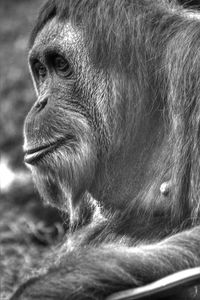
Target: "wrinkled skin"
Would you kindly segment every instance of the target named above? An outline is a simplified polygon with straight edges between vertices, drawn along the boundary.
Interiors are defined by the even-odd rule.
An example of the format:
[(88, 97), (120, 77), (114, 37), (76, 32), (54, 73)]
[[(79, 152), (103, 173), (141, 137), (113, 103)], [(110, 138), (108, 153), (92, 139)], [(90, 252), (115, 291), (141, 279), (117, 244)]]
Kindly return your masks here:
[[(24, 132), (25, 139), (24, 146), (26, 164), (31, 169), (35, 183), (44, 201), (69, 213), (72, 229), (76, 218), (76, 209), (84, 204), (91, 205), (95, 198), (101, 207), (101, 211), (97, 206), (91, 219), (91, 223), (76, 231), (71, 230), (63, 244), (35, 276), (22, 284), (13, 296), (11, 300), (40, 299), (100, 300), (114, 292), (146, 284), (178, 271), (193, 267), (200, 267), (199, 186), (199, 99), (199, 15), (181, 11), (176, 7), (164, 1), (135, 1), (110, 1), (98, 0), (92, 7), (88, 1), (74, 0), (71, 4), (72, 8), (82, 12), (84, 6), (83, 21), (85, 27), (56, 16), (50, 18), (38, 32), (29, 53), (29, 63), (37, 98), (25, 121)], [(197, 300), (200, 295), (197, 288), (167, 297), (167, 299)], [(50, 1), (56, 4), (59, 12), (59, 1)], [(91, 35), (86, 39), (87, 30)]]

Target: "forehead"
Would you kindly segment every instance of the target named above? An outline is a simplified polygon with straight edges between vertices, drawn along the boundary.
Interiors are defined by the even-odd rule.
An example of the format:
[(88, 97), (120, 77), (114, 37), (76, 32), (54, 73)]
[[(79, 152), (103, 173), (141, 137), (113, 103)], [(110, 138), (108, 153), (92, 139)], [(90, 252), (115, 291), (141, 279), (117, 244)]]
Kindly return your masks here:
[(30, 54), (31, 56), (38, 53), (43, 51), (46, 50), (48, 51), (48, 47), (51, 50), (55, 48), (57, 50), (64, 51), (69, 50), (73, 51), (79, 49), (82, 43), (82, 36), (80, 30), (69, 22), (60, 21), (55, 17), (45, 25), (43, 29), (38, 34), (36, 37), (35, 41), (31, 50), (30, 49)]

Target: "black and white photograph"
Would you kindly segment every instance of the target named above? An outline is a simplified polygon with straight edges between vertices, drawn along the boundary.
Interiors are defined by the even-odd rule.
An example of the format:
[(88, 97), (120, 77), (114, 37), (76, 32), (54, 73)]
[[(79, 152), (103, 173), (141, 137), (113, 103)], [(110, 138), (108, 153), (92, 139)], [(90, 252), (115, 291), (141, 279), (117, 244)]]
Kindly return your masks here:
[(200, 300), (200, 0), (0, 0), (0, 300)]

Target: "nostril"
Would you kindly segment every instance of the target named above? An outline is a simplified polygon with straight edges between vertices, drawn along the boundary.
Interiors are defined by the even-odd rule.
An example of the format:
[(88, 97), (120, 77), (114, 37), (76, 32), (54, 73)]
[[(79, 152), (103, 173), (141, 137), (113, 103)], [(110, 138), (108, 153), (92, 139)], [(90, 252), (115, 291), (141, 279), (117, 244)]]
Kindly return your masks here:
[(39, 111), (43, 109), (45, 109), (43, 108), (47, 105), (48, 99), (48, 97), (42, 97), (44, 98), (40, 98), (37, 102), (35, 106)]

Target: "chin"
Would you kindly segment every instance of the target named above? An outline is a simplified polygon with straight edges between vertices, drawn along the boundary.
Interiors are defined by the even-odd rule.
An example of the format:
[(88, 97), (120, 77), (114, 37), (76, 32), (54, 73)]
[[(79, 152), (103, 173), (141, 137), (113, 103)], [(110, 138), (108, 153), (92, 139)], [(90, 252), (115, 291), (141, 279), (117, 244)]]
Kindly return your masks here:
[(83, 195), (90, 186), (93, 180), (95, 172), (97, 157), (94, 149), (90, 143), (74, 143), (70, 145), (69, 141), (65, 144), (63, 140), (58, 143), (49, 143), (46, 145), (30, 147), (24, 146), (25, 154), (24, 161), (32, 173), (34, 183), (45, 204), (54, 206), (63, 211), (68, 211), (71, 215), (73, 210), (77, 207)]

